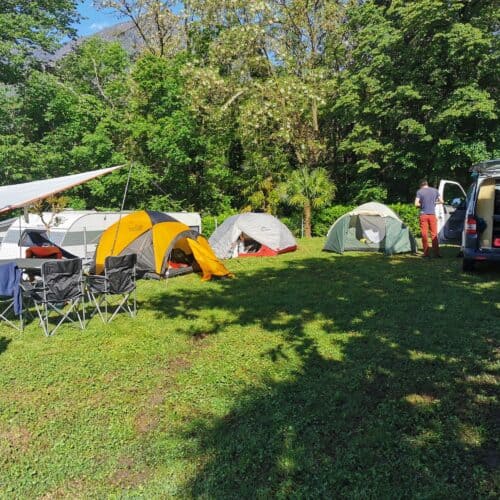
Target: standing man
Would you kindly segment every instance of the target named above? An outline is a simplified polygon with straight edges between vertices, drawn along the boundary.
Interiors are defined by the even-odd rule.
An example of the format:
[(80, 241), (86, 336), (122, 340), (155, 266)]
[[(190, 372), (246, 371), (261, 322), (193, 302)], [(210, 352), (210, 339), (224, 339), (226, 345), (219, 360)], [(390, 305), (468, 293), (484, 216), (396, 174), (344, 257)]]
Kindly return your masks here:
[(434, 257), (441, 257), (439, 247), (437, 229), (437, 219), (435, 213), (435, 205), (438, 203), (443, 203), (438, 190), (429, 186), (426, 179), (422, 179), (420, 183), (420, 189), (416, 192), (415, 205), (416, 207), (420, 208), (420, 225), (424, 256), (425, 257), (430, 257), (430, 253), (428, 239), (428, 234), (429, 228), (431, 234), (432, 246)]

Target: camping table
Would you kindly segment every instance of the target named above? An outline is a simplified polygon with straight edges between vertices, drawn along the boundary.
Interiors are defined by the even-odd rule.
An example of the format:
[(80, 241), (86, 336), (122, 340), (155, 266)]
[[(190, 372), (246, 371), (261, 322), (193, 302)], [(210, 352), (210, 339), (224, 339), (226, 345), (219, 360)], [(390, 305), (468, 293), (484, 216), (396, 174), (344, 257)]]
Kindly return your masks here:
[(0, 265), (5, 263), (14, 262), (18, 267), (24, 271), (29, 272), (40, 272), (42, 267), (43, 263), (58, 259), (52, 259), (30, 258), (15, 258), (11, 259), (0, 259)]
[[(53, 259), (31, 258), (13, 258), (9, 259), (0, 259), (0, 265), (5, 263), (14, 262), (22, 270), (27, 272), (32, 271), (30, 272), (36, 271), (40, 272), (42, 267), (43, 263), (53, 261), (57, 261), (60, 259)], [(84, 270), (90, 266), (92, 262), (92, 259), (82, 259)]]

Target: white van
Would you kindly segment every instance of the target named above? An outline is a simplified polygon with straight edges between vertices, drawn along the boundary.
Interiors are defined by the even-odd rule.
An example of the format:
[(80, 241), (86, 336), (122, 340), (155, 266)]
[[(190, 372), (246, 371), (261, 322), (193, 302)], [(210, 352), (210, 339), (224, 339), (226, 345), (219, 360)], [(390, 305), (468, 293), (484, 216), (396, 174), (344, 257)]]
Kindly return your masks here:
[(440, 195), (444, 201), (444, 205), (437, 205), (436, 212), (438, 220), (439, 237), (441, 241), (460, 243), (463, 251), (463, 271), (473, 271), (476, 262), (486, 261), (500, 263), (500, 159), (495, 159), (476, 164), (471, 168), (472, 182), (466, 194), (463, 188), (456, 181), (442, 180), (439, 187)]

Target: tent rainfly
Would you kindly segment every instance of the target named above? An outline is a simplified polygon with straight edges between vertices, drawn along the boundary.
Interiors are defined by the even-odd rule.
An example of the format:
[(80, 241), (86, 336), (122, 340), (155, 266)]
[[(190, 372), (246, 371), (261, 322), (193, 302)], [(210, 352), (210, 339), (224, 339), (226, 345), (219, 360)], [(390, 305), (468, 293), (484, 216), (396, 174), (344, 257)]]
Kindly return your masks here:
[(203, 281), (208, 280), (214, 277), (233, 276), (217, 258), (204, 236), (170, 216), (161, 212), (151, 211), (138, 211), (129, 214), (105, 230), (102, 234), (96, 249), (95, 258), (95, 272), (100, 275), (103, 271), (106, 257), (129, 254), (133, 253), (137, 254), (137, 271), (139, 276), (154, 278), (176, 275), (195, 270), (201, 271)]
[(245, 213), (231, 216), (222, 223), (211, 236), (209, 242), (218, 258), (271, 256), (294, 251), (298, 248), (295, 239), (288, 228), (274, 216), (264, 213)]
[(24, 207), (33, 203), (89, 181), (93, 179), (111, 172), (122, 167), (122, 165), (111, 167), (87, 172), (54, 178), (0, 187), (0, 214), (18, 208)]
[(385, 205), (375, 202), (371, 202), (362, 205), (340, 217), (330, 228), (327, 235), (327, 240), (323, 250), (342, 254), (346, 251), (380, 251), (388, 255), (397, 253), (416, 252), (416, 242), (408, 227), (404, 224), (394, 211)]

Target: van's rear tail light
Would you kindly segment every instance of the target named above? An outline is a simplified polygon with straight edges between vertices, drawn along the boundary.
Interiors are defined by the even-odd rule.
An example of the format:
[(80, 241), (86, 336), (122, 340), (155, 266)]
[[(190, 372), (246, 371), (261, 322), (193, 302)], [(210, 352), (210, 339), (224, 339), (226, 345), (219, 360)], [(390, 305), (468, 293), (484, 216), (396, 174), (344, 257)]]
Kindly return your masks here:
[(466, 231), (466, 234), (472, 235), (476, 235), (477, 233), (477, 226), (476, 219), (473, 217), (469, 216), (467, 219), (465, 227)]

